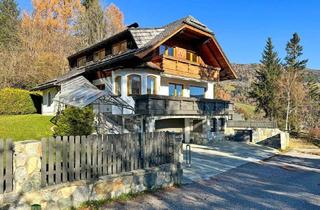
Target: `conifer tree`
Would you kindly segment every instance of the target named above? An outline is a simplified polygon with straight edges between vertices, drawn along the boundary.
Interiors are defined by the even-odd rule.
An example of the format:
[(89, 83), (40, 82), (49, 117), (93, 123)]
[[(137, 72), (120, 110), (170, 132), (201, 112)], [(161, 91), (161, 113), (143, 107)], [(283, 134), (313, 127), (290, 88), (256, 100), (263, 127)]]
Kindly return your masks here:
[(77, 35), (82, 39), (83, 45), (83, 46), (87, 46), (95, 43), (102, 40), (104, 37), (105, 39), (106, 24), (104, 18), (104, 13), (102, 8), (98, 0), (87, 0), (82, 2), (82, 4), (85, 8), (85, 9), (80, 16), (78, 20), (77, 29)]
[(253, 99), (256, 103), (256, 111), (263, 110), (266, 118), (273, 119), (277, 116), (278, 104), (277, 96), (278, 88), (278, 80), (281, 74), (281, 67), (280, 60), (278, 56), (277, 52), (274, 51), (274, 47), (271, 38), (268, 38), (264, 50), (262, 54), (261, 65), (256, 71), (256, 81), (252, 83), (249, 93), (249, 97)]
[(120, 9), (114, 4), (111, 4), (104, 10), (99, 3), (99, 0), (83, 0), (82, 4), (84, 8), (78, 20), (77, 29), (77, 36), (81, 38), (83, 47), (93, 44), (111, 36), (123, 30), (125, 27), (123, 20), (124, 20), (124, 16)]
[(19, 15), (19, 11), (17, 7), (17, 4), (15, 0), (0, 0), (0, 47), (6, 47), (14, 45), (17, 40), (17, 36), (18, 24), (19, 20), (18, 19)]

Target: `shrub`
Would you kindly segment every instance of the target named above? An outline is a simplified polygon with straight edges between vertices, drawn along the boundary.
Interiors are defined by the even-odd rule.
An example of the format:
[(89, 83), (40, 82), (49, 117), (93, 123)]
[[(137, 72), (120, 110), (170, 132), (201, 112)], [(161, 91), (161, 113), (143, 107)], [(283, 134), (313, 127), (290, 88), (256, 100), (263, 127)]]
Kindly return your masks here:
[(311, 128), (309, 131), (309, 135), (311, 138), (315, 138), (320, 139), (320, 128)]
[(57, 136), (66, 136), (85, 135), (89, 135), (93, 132), (94, 128), (94, 114), (92, 108), (88, 107), (82, 109), (73, 107), (67, 107), (66, 109), (62, 111), (61, 115), (58, 116), (56, 120), (56, 126), (54, 129), (54, 135)]
[(28, 114), (37, 113), (37, 108), (41, 102), (41, 94), (38, 92), (31, 92), (26, 90), (11, 88), (5, 88), (0, 90), (0, 114), (3, 115), (24, 114)]

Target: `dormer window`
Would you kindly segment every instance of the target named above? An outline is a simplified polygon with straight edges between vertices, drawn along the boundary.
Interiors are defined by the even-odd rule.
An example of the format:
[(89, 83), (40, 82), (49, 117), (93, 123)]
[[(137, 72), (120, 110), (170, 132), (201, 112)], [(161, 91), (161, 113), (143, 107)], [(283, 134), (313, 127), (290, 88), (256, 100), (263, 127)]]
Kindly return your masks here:
[(174, 56), (175, 55), (175, 51), (174, 47), (163, 45), (162, 44), (159, 48), (159, 54), (162, 55)]
[(77, 67), (85, 66), (86, 64), (86, 56), (84, 56), (77, 59)]
[(127, 42), (125, 39), (124, 41), (117, 43), (113, 45), (112, 46), (112, 53), (113, 55), (117, 55), (126, 51), (127, 51)]
[(102, 50), (95, 51), (93, 57), (93, 61), (96, 61), (94, 62), (101, 60), (105, 58), (105, 49), (100, 49)]

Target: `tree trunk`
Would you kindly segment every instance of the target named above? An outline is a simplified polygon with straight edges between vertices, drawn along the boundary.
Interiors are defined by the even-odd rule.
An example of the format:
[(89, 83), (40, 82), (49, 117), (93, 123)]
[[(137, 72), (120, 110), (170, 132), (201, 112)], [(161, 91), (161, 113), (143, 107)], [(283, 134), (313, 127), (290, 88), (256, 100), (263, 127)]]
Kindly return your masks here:
[(288, 90), (287, 95), (287, 104), (286, 115), (285, 130), (286, 131), (288, 131), (288, 127), (289, 121), (288, 123), (289, 119), (290, 106), (291, 100), (291, 95), (290, 90)]

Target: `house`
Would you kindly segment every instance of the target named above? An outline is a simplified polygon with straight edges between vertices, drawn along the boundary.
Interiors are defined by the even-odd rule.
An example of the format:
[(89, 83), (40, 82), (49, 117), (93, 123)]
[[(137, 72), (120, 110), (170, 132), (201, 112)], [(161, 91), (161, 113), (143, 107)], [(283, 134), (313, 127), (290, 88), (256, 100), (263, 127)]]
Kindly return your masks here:
[(57, 110), (57, 103), (53, 99), (62, 90), (62, 86), (77, 77), (84, 77), (99, 89), (106, 91), (133, 107), (133, 110), (120, 108), (110, 104), (104, 111), (109, 118), (104, 119), (112, 124), (127, 124), (124, 119), (140, 120), (141, 128), (145, 131), (164, 131), (183, 132), (186, 141), (195, 138), (222, 138), (226, 121), (232, 118), (233, 111), (232, 102), (215, 99), (215, 83), (220, 81), (236, 79), (236, 75), (221, 47), (218, 43), (213, 32), (206, 26), (193, 17), (189, 16), (158, 28), (140, 28), (136, 23), (119, 33), (98, 43), (92, 45), (69, 56), (70, 71), (61, 77), (40, 85), (36, 88), (43, 91), (42, 114), (54, 114)]

